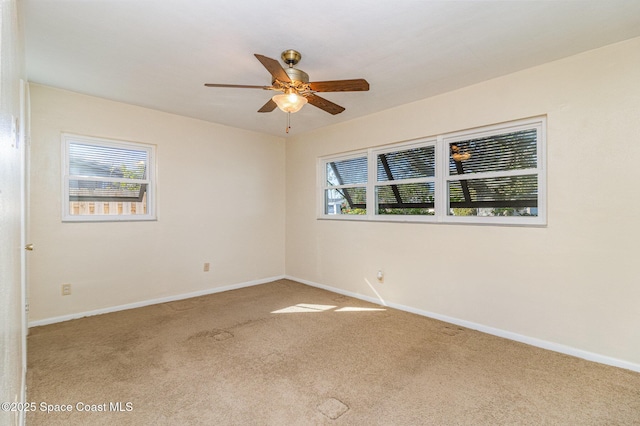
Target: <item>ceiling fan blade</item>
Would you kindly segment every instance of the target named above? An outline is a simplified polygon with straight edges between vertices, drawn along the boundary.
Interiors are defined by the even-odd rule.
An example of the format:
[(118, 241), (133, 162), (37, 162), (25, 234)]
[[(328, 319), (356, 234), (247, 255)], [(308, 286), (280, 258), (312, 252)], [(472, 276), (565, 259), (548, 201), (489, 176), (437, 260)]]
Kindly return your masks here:
[(334, 103), (316, 95), (312, 94), (306, 96), (309, 103), (333, 115), (339, 114), (346, 109)]
[(291, 81), (289, 77), (283, 68), (278, 61), (259, 54), (254, 54), (255, 56), (263, 65), (270, 73), (273, 77), (281, 82), (289, 83)]
[(206, 87), (214, 87), (235, 88), (251, 88), (268, 90), (271, 86), (246, 85), (244, 85), (224, 84), (205, 84)]
[(369, 91), (369, 83), (364, 79), (354, 79), (352, 80), (342, 80), (332, 81), (314, 82), (308, 83), (312, 91), (319, 92), (331, 92), (354, 91)]
[(277, 106), (277, 105), (271, 98), (267, 103), (262, 106), (258, 111), (260, 113), (272, 112)]

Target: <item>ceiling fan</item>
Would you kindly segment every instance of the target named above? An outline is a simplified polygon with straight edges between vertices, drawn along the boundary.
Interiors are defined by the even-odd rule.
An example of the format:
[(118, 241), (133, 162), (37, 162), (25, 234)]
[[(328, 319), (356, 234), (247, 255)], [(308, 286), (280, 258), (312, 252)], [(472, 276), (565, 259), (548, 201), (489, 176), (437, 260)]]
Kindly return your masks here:
[(369, 83), (364, 79), (340, 80), (316, 82), (309, 82), (309, 77), (307, 73), (294, 67), (301, 59), (301, 54), (295, 50), (290, 49), (282, 52), (281, 58), (289, 67), (284, 69), (277, 60), (258, 54), (254, 55), (269, 72), (272, 77), (272, 86), (220, 84), (205, 84), (206, 87), (251, 88), (283, 92), (274, 96), (257, 111), (261, 113), (272, 112), (277, 106), (284, 112), (293, 113), (299, 111), (307, 102), (333, 115), (343, 112), (345, 108), (319, 96), (315, 93), (324, 92), (369, 91)]

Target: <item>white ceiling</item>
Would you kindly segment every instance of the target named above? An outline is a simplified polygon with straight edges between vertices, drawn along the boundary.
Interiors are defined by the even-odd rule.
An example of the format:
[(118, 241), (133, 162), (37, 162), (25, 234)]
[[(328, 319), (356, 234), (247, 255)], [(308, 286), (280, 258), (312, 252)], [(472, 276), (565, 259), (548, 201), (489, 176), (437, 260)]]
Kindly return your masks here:
[(303, 54), (297, 67), (308, 73), (311, 81), (365, 78), (370, 84), (370, 92), (326, 93), (320, 95), (347, 108), (335, 117), (309, 104), (292, 116), (292, 135), (362, 116), (626, 39), (640, 36), (640, 0), (546, 1), (315, 0), (21, 0), (25, 26), (27, 73), (30, 81), (218, 123), (285, 137), (286, 114), (277, 109), (269, 114), (256, 112), (274, 93), (257, 89), (205, 88), (204, 83), (271, 85), (271, 76), (252, 54), (257, 53), (279, 60), (281, 51), (294, 48)]

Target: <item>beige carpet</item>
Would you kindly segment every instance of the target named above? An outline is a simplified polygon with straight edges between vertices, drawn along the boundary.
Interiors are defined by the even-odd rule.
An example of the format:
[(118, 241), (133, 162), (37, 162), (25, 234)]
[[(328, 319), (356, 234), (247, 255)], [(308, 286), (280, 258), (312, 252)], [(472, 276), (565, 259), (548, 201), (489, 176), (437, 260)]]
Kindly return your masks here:
[[(27, 416), (27, 425), (299, 425), (312, 424), (367, 425), (640, 425), (640, 374), (555, 353), (396, 310), (386, 308), (286, 280), (262, 285), (196, 298), (33, 328), (28, 339), (28, 400), (37, 403), (37, 410)], [(70, 405), (72, 412), (44, 412), (47, 405)], [(107, 411), (80, 412), (82, 407)]]

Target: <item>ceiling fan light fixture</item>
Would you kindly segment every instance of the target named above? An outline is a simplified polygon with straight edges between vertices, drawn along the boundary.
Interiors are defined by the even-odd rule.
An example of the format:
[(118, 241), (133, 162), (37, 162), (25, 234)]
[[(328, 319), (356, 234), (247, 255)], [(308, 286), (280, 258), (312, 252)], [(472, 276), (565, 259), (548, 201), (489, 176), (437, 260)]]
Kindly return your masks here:
[(284, 112), (293, 113), (297, 112), (308, 102), (305, 97), (301, 96), (294, 92), (290, 92), (276, 95), (271, 98), (277, 104), (278, 108)]

